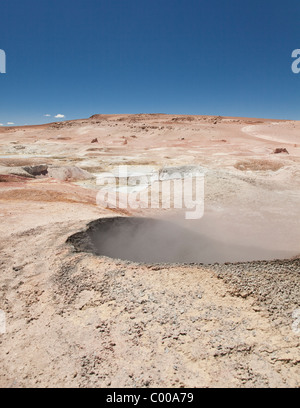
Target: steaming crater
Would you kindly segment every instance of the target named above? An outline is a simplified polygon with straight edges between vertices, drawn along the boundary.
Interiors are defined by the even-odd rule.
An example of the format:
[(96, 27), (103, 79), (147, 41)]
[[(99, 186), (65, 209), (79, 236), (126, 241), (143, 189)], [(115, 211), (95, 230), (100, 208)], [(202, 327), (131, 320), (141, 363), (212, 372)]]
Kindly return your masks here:
[(143, 263), (199, 263), (208, 264), (230, 262), (243, 262), (257, 260), (267, 260), (289, 258), (293, 255), (287, 251), (276, 251), (268, 248), (243, 245), (237, 236), (236, 243), (228, 242), (210, 237), (199, 227), (196, 231), (184, 227), (176, 223), (159, 219), (132, 217), (115, 217), (95, 220), (88, 224), (88, 228), (69, 237), (67, 242), (72, 244), (77, 252), (81, 251), (93, 253), (99, 256), (104, 256), (129, 261)]

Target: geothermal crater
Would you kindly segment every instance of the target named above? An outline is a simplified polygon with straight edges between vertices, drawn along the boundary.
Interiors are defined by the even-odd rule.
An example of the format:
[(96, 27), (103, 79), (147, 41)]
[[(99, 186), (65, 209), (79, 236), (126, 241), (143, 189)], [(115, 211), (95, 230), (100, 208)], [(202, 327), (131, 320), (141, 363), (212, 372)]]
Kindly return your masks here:
[(207, 235), (205, 229), (201, 223), (193, 224), (193, 229), (181, 225), (175, 222), (152, 218), (130, 217), (114, 217), (112, 218), (103, 218), (90, 222), (86, 230), (76, 233), (68, 238), (67, 242), (72, 244), (76, 251), (90, 252), (100, 256), (104, 256), (129, 261), (143, 263), (199, 263), (208, 264), (230, 262), (241, 262), (257, 260), (268, 260), (291, 257), (286, 251), (273, 250), (261, 246), (257, 247), (247, 244), (243, 245), (241, 238), (237, 236), (235, 242), (226, 242), (226, 238), (215, 239)]

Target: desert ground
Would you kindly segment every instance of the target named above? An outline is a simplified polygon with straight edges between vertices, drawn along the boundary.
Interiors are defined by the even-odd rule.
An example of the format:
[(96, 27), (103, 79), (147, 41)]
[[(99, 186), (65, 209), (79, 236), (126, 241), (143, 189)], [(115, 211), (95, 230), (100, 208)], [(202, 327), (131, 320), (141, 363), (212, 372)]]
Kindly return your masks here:
[[(154, 114), (119, 115), (95, 115), (86, 119), (32, 126), (0, 128), (0, 308), (6, 316), (6, 331), (0, 335), (0, 386), (6, 387), (300, 387), (300, 216), (300, 122), (264, 119)], [(186, 223), (184, 217), (171, 209), (113, 208), (95, 201), (98, 191), (97, 176), (105, 172), (113, 172), (119, 165), (160, 171), (165, 168), (181, 169), (193, 165), (203, 170), (205, 182), (204, 215), (202, 219)], [(114, 240), (110, 240), (111, 253), (98, 254), (86, 243), (89, 229), (102, 218), (131, 217), (170, 220), (188, 228), (190, 235), (209, 242), (203, 251), (197, 251), (197, 239), (175, 234), (176, 256), (172, 262), (148, 262), (146, 245), (139, 247), (139, 261), (114, 254)], [(181, 255), (180, 249), (191, 244), (198, 258)], [(161, 255), (169, 251), (167, 239)], [(125, 238), (129, 243), (133, 236), (129, 232)], [(224, 250), (218, 259), (216, 248)], [(209, 262), (204, 256), (208, 251), (210, 255)]]

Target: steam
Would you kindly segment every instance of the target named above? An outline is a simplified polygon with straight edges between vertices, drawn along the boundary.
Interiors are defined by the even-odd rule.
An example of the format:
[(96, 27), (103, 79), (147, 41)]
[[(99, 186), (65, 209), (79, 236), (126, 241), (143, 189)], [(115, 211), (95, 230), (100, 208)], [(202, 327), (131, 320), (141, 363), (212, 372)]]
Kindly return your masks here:
[(179, 216), (168, 219), (160, 219), (131, 217), (127, 218), (123, 217), (105, 218), (92, 222), (87, 232), (92, 249), (96, 254), (135, 262), (156, 263), (201, 263), (208, 264), (215, 263), (279, 259), (289, 258), (299, 253), (299, 248), (291, 245), (295, 238), (290, 230), (286, 231), (279, 225), (272, 225), (259, 219), (256, 224), (251, 220), (239, 220), (237, 216), (225, 220), (215, 214), (208, 214), (200, 220), (188, 221)]

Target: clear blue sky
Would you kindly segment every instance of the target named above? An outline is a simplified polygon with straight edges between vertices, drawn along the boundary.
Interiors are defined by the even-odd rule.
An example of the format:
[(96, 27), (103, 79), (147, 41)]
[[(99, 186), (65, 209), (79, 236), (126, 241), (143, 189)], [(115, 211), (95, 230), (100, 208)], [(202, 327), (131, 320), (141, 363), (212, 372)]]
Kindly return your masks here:
[(0, 123), (13, 122), (20, 125), (53, 121), (56, 114), (62, 114), (68, 119), (87, 117), (96, 113), (142, 113), (154, 112), (180, 114), (202, 114), (295, 119), (300, 120), (300, 75), (293, 74), (291, 69), (293, 49), (300, 48), (300, 0), (72, 0), (0, 0), (0, 46), (7, 54), (7, 74), (0, 74)]

